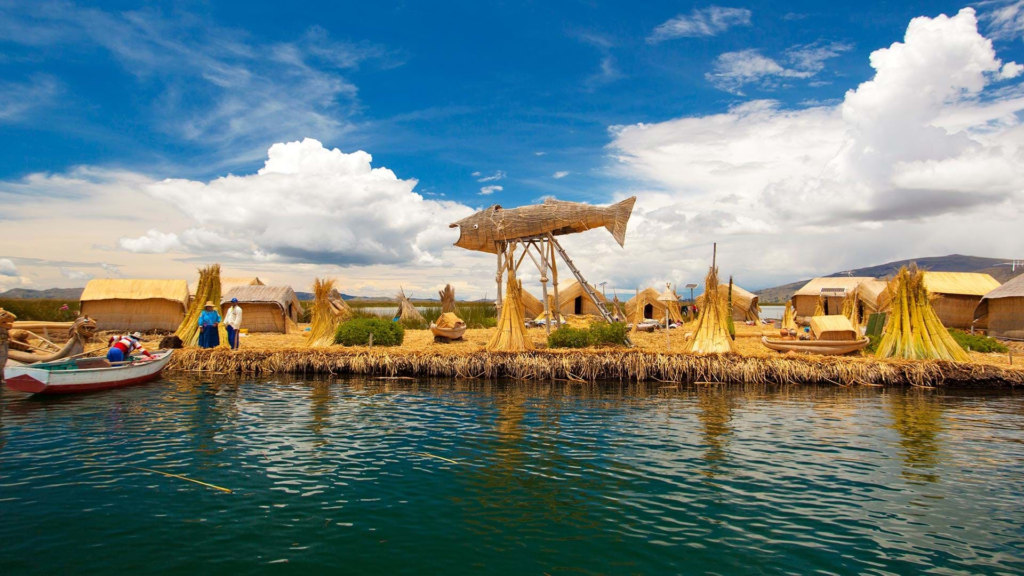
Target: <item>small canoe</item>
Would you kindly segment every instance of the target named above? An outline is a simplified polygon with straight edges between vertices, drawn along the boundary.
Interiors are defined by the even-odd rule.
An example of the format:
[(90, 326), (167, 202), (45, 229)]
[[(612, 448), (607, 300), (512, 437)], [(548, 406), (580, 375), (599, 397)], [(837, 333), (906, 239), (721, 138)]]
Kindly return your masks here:
[(122, 387), (147, 382), (158, 378), (171, 358), (173, 350), (162, 350), (154, 353), (154, 358), (150, 360), (141, 359), (115, 366), (111, 366), (105, 359), (99, 358), (74, 359), (28, 365), (8, 366), (4, 369), (4, 377), (9, 388), (23, 392), (41, 394), (58, 394), (84, 392)]
[(828, 340), (786, 340), (770, 339), (766, 336), (761, 339), (763, 345), (773, 350), (781, 352), (787, 352), (791, 351), (824, 355), (841, 355), (857, 351), (866, 347), (870, 341), (866, 337), (859, 340), (846, 341)]
[(468, 328), (464, 324), (451, 328), (442, 328), (438, 327), (434, 324), (431, 324), (430, 329), (434, 336), (451, 340), (457, 340), (462, 338), (467, 329)]

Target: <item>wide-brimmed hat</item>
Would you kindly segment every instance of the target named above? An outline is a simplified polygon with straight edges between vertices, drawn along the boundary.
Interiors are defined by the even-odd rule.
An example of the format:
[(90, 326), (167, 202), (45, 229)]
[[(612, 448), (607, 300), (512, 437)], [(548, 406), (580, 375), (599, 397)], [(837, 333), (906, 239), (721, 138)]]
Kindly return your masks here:
[(207, 307), (214, 307), (214, 305), (212, 301), (207, 301), (204, 306), (204, 308)]
[(136, 331), (130, 335), (132, 337), (130, 338), (137, 339), (135, 340), (141, 339), (142, 336), (140, 332)]

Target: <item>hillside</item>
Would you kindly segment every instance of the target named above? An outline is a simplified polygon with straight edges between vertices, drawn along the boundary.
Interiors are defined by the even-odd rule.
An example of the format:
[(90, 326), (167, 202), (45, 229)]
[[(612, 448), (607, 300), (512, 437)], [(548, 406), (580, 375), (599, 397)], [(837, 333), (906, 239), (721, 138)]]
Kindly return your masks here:
[(65, 300), (79, 300), (84, 288), (53, 288), (41, 290), (37, 290), (20, 288), (16, 288), (0, 293), (0, 298), (9, 299), (42, 299)]
[[(1016, 272), (1006, 264), (1010, 259), (989, 258), (954, 254), (946, 256), (930, 257), (896, 261), (878, 265), (828, 274), (824, 277), (849, 276), (883, 278), (890, 276), (900, 268), (914, 262), (924, 270), (950, 272), (972, 272), (989, 274), (1002, 283), (1024, 272), (1024, 267), (1017, 266)], [(807, 278), (783, 285), (755, 291), (762, 303), (774, 303), (783, 302), (791, 298), (793, 293), (811, 279)]]

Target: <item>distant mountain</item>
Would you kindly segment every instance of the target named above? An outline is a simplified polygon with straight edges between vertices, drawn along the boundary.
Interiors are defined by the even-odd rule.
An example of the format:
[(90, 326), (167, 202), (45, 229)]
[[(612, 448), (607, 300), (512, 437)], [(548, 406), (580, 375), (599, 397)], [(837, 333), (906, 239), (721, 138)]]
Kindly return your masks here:
[(0, 293), (0, 298), (15, 299), (47, 299), (70, 300), (79, 300), (84, 288), (53, 288), (42, 290), (16, 288)]
[[(305, 292), (296, 292), (296, 295), (300, 301), (313, 301), (315, 298), (313, 293)], [(345, 294), (341, 294), (343, 300), (351, 300), (359, 297)]]
[[(1024, 272), (1024, 268), (1018, 266), (1016, 271), (1006, 263), (1010, 260), (953, 254), (948, 256), (928, 257), (897, 261), (874, 266), (832, 273), (824, 276), (829, 277), (846, 276), (884, 278), (891, 276), (902, 267), (914, 262), (922, 269), (940, 272), (972, 272), (989, 274), (1002, 283)], [(755, 291), (762, 303), (775, 303), (784, 302), (792, 297), (793, 293), (809, 281), (810, 278), (782, 285)]]

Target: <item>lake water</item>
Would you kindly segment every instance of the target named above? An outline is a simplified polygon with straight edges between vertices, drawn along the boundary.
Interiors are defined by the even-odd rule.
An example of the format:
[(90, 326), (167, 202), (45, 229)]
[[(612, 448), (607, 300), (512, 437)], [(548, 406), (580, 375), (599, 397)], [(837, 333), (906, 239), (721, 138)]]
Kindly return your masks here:
[[(567, 385), (353, 379), (301, 381), (285, 377), (252, 382), (176, 376), (144, 386), (71, 398), (34, 398), (4, 389), (0, 396), (0, 569), (1, 573), (260, 572), (441, 573), (570, 573), (655, 574), (704, 572), (830, 573), (1022, 573), (1024, 566), (1024, 394), (924, 390), (729, 387), (669, 389), (604, 386), (595, 391)], [(233, 490), (227, 493), (142, 469), (165, 471)]]

